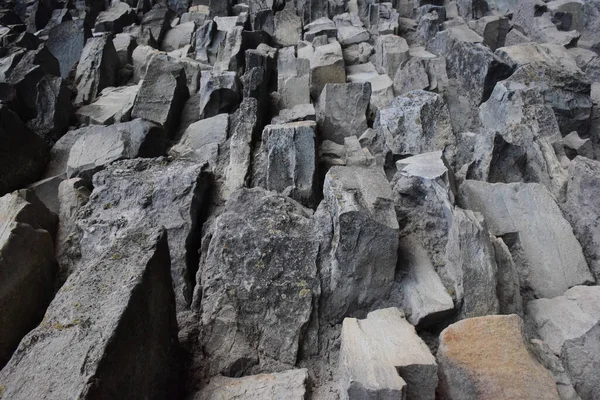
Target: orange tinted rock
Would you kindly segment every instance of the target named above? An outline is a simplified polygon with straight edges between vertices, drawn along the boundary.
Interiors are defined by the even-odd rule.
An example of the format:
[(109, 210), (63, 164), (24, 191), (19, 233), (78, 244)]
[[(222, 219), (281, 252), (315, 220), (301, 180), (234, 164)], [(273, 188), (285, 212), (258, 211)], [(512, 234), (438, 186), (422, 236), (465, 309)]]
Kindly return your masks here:
[(526, 346), (526, 339), (523, 329), (523, 321), (516, 314), (507, 316), (488, 316), (463, 320), (448, 327), (440, 334), (440, 346), (437, 354), (439, 367), (440, 381), (439, 389), (443, 399), (493, 400), (512, 399), (546, 400), (559, 399), (557, 388), (551, 373), (542, 366), (529, 352)]

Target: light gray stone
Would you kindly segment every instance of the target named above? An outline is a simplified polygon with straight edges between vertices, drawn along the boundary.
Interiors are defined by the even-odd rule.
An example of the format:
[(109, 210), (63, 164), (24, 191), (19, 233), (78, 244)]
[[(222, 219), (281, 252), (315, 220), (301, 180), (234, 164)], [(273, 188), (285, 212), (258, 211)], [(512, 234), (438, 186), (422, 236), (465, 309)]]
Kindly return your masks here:
[(105, 87), (115, 86), (116, 77), (119, 66), (119, 58), (112, 41), (112, 37), (108, 33), (104, 35), (90, 38), (83, 49), (77, 67), (75, 75), (75, 83), (77, 90), (77, 95), (74, 101), (74, 105), (82, 105), (91, 103)]
[(522, 288), (530, 288), (535, 297), (552, 297), (560, 295), (573, 286), (594, 282), (586, 262), (580, 245), (577, 241), (569, 224), (564, 218), (553, 197), (545, 187), (539, 184), (493, 184), (476, 181), (465, 181), (460, 188), (460, 204), (464, 207), (483, 214), (491, 233), (497, 236), (509, 235), (511, 239), (509, 246), (519, 270)]
[(335, 84), (327, 83), (320, 95), (317, 116), (319, 131), (323, 139), (329, 140), (342, 144), (345, 137), (360, 135), (363, 132), (368, 128), (366, 116), (371, 94), (371, 87), (370, 83), (353, 83)]
[[(0, 368), (3, 368), (17, 348), (21, 339), (41, 321), (46, 309), (54, 294), (54, 281), (57, 269), (53, 248), (53, 241), (56, 231), (57, 217), (45, 207), (32, 191), (22, 190), (7, 194), (0, 198), (0, 270), (3, 279), (0, 283), (0, 305), (3, 311), (0, 315)], [(3, 379), (3, 389), (5, 384)]]
[(130, 121), (131, 113), (139, 88), (139, 84), (134, 86), (112, 87), (108, 87), (103, 90), (95, 101), (78, 109), (75, 113), (75, 115), (79, 122), (86, 125), (96, 124), (97, 125), (109, 125), (115, 123)]
[(176, 50), (191, 44), (194, 32), (196, 27), (194, 22), (187, 22), (176, 26), (170, 29), (166, 32), (165, 36), (160, 45), (160, 50), (168, 52)]
[(178, 143), (172, 147), (169, 153), (175, 157), (179, 157), (200, 163), (208, 162), (211, 168), (215, 168), (217, 160), (213, 156), (212, 148), (216, 145), (217, 149), (227, 141), (229, 128), (229, 116), (226, 114), (220, 114), (214, 117), (203, 119), (188, 126)]
[(318, 99), (324, 87), (327, 83), (346, 83), (346, 76), (345, 67), (341, 45), (336, 41), (324, 45), (315, 47), (313, 45), (303, 42), (303, 47), (299, 47), (298, 54), (298, 58), (308, 59), (310, 63), (310, 94), (313, 99)]
[(437, 382), (437, 365), (427, 346), (416, 333), (415, 328), (406, 320), (402, 311), (396, 308), (389, 308), (370, 312), (365, 320), (346, 318), (343, 322), (339, 365), (340, 385), (340, 394), (342, 399), (395, 399), (404, 398), (409, 393), (410, 399), (434, 399)]

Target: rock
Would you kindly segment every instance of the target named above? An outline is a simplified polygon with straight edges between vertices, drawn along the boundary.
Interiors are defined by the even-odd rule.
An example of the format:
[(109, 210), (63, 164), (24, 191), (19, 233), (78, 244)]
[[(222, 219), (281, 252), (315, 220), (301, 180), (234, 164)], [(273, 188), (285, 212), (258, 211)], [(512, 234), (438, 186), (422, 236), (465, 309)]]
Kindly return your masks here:
[(115, 36), (113, 40), (113, 44), (118, 55), (121, 68), (128, 64), (133, 65), (133, 57), (132, 59), (133, 52), (137, 47), (137, 42), (135, 38), (131, 35), (127, 33), (120, 33)]
[(488, 232), (488, 228), (481, 214), (456, 207), (453, 211), (452, 224), (449, 231), (446, 252), (447, 263), (444, 268), (444, 276), (448, 278), (452, 285), (455, 299), (459, 306), (459, 318), (469, 318), (497, 314), (499, 310), (499, 303), (496, 292), (497, 284), (497, 265), (495, 259), (495, 251)]
[(565, 212), (565, 216), (572, 226), (576, 237), (581, 245), (590, 269), (594, 275), (596, 280), (600, 280), (600, 253), (597, 246), (600, 242), (600, 228), (598, 225), (596, 214), (598, 200), (594, 193), (598, 180), (598, 170), (600, 167), (600, 162), (591, 160), (583, 157), (577, 157), (569, 164), (569, 175), (566, 198), (566, 203), (562, 206)]
[(55, 253), (57, 261), (59, 265), (59, 272), (58, 281), (61, 286), (66, 280), (75, 270), (78, 261), (81, 257), (79, 246), (79, 233), (76, 225), (77, 215), (80, 209), (88, 202), (90, 195), (90, 190), (85, 187), (85, 181), (79, 177), (61, 181), (58, 187), (57, 198), (59, 205), (58, 215), (59, 221), (56, 237)]
[(80, 108), (75, 112), (75, 116), (80, 123), (87, 125), (93, 124), (98, 125), (107, 125), (115, 123), (130, 121), (133, 105), (139, 90), (139, 85), (134, 86), (112, 87), (107, 87), (100, 93), (98, 98), (93, 102)]
[(178, 123), (180, 113), (184, 103), (190, 95), (186, 85), (186, 75), (184, 67), (177, 63), (173, 62), (171, 58), (165, 55), (155, 55), (150, 61), (146, 75), (135, 100), (133, 109), (131, 114), (132, 118), (143, 118), (156, 123), (162, 126), (169, 137), (171, 137)]
[(73, 110), (71, 103), (71, 92), (66, 83), (62, 78), (56, 76), (46, 75), (40, 79), (37, 85), (36, 110), (36, 114), (35, 118), (27, 122), (28, 127), (47, 142), (54, 143), (66, 132)]
[(96, 32), (112, 32), (117, 34), (122, 32), (123, 28), (135, 22), (135, 13), (127, 3), (118, 1), (111, 4), (111, 6), (105, 11), (101, 12), (96, 20), (94, 30)]
[[(342, 399), (375, 398), (403, 398), (410, 392), (410, 399), (433, 399), (438, 381), (436, 362), (425, 343), (419, 338), (413, 326), (407, 322), (402, 311), (396, 308), (389, 308), (370, 312), (365, 320), (350, 318), (344, 319), (341, 336), (341, 343), (339, 369)], [(392, 336), (396, 340), (389, 340)]]
[(56, 58), (60, 66), (60, 75), (64, 80), (68, 77), (76, 63), (79, 61), (87, 39), (91, 36), (89, 29), (85, 25), (83, 20), (70, 20), (62, 23), (49, 30), (46, 45), (48, 49)]
[(402, 275), (401, 281), (393, 284), (392, 297), (398, 296), (400, 304), (407, 314), (407, 319), (413, 326), (425, 326), (435, 323), (451, 314), (454, 309), (454, 302), (446, 290), (440, 278), (436, 272), (427, 252), (417, 239), (409, 235), (400, 239), (399, 246), (399, 270)]
[(417, 89), (441, 92), (448, 86), (448, 77), (446, 73), (446, 62), (444, 57), (436, 56), (424, 50), (418, 51), (411, 51), (411, 58), (402, 65), (397, 71), (394, 77), (394, 93), (398, 96)]
[[(44, 321), (24, 338), (12, 359), (0, 373), (5, 397), (13, 399), (50, 398), (82, 398), (107, 397), (114, 393), (130, 398), (162, 398), (170, 392), (169, 383), (173, 376), (172, 370), (177, 330), (173, 293), (169, 273), (169, 253), (166, 235), (157, 228), (123, 237), (121, 242), (110, 247), (106, 253), (73, 274), (57, 294), (47, 311)], [(128, 378), (123, 380), (123, 376), (105, 365), (117, 365)]]
[(589, 138), (584, 139), (580, 138), (578, 134), (574, 131), (568, 135), (563, 138), (564, 151), (567, 157), (572, 160), (579, 155), (585, 157), (592, 159), (594, 158), (593, 153), (594, 155), (592, 140)]
[(229, 116), (226, 114), (220, 114), (216, 116), (201, 120), (188, 126), (179, 142), (171, 148), (170, 154), (200, 163), (208, 162), (212, 168), (215, 168), (219, 151), (219, 147), (224, 145), (228, 138), (229, 122)]
[(294, 46), (298, 44), (302, 37), (302, 18), (296, 14), (295, 6), (290, 2), (286, 2), (284, 9), (276, 13), (274, 17), (274, 32), (273, 39), (276, 44), (282, 47)]
[(317, 118), (320, 133), (324, 139), (333, 141), (342, 144), (345, 137), (356, 136), (368, 129), (366, 116), (371, 94), (371, 87), (369, 83), (356, 83), (334, 84), (328, 83), (325, 86), (319, 98), (319, 102)]
[(510, 29), (510, 23), (508, 17), (492, 15), (483, 17), (475, 21), (470, 21), (468, 26), (483, 38), (483, 43), (489, 47), (493, 51), (500, 47), (504, 47), (505, 43), (506, 37)]
[(559, 399), (556, 385), (552, 376), (536, 359), (528, 350), (523, 321), (516, 314), (507, 316), (489, 316), (467, 319), (453, 324), (440, 333), (440, 344), (437, 355), (437, 361), (439, 365), (440, 389), (441, 395), (448, 399), (487, 398), (500, 399), (522, 398), (533, 399)]
[(137, 119), (133, 121), (107, 126), (91, 126), (81, 129), (78, 133), (78, 138), (70, 150), (66, 171), (69, 178), (80, 177), (91, 183), (92, 175), (114, 161), (122, 159), (140, 157), (157, 157), (164, 154), (166, 147), (166, 137), (162, 128), (152, 123), (141, 119)]
[(518, 68), (510, 80), (538, 88), (544, 97), (546, 104), (552, 107), (556, 116), (563, 137), (573, 131), (585, 136), (589, 127), (592, 104), (590, 96), (590, 83), (587, 77), (581, 70), (565, 48), (555, 44), (543, 44), (528, 43), (498, 49), (495, 54), (513, 68)]
[(71, 148), (79, 138), (86, 130), (80, 129), (78, 130), (72, 130), (68, 132), (56, 142), (50, 151), (50, 159), (42, 178), (49, 178), (59, 176), (64, 180), (66, 177), (67, 164)]
[(347, 82), (358, 83), (369, 83), (371, 86), (371, 91), (370, 102), (368, 110), (369, 116), (369, 120), (372, 120), (379, 109), (386, 107), (391, 103), (394, 98), (393, 91), (393, 83), (388, 75), (380, 75), (373, 64), (369, 62), (370, 63), (349, 66), (346, 68), (347, 78)]
[(324, 45), (316, 47), (312, 45), (308, 44), (298, 50), (298, 58), (308, 59), (310, 63), (310, 94), (313, 99), (318, 99), (326, 83), (346, 83), (345, 67), (341, 45), (336, 41)]
[(335, 27), (337, 30), (337, 38), (340, 44), (344, 47), (369, 41), (371, 36), (368, 30), (364, 28), (362, 23), (356, 14), (343, 13), (335, 16), (334, 19)]
[(326, 17), (321, 18), (317, 19), (308, 24), (304, 25), (304, 40), (308, 42), (312, 42), (315, 38), (324, 35), (331, 38), (335, 38), (337, 34), (337, 29), (333, 21)]
[(455, 138), (450, 121), (447, 107), (443, 99), (440, 95), (420, 90), (415, 90), (393, 100), (389, 106), (379, 110), (374, 124), (374, 128), (382, 145), (384, 153), (389, 153), (393, 156), (412, 155), (447, 149), (452, 153), (455, 146)]
[(547, 344), (541, 340), (537, 339), (532, 339), (530, 342), (530, 350), (535, 353), (536, 356), (543, 366), (549, 370), (553, 374), (561, 400), (581, 400), (572, 385), (571, 380), (562, 363), (558, 357), (554, 355)]
[(493, 142), (492, 152), (494, 156), (490, 162), (488, 180), (492, 182), (538, 182), (544, 184), (559, 200), (564, 197), (567, 174), (560, 161), (554, 144), (560, 142), (560, 131), (552, 109), (544, 103), (544, 96), (535, 88), (530, 88), (510, 78), (497, 84), (488, 101), (480, 106), (479, 115), (483, 127), (497, 135)]
[(447, 73), (449, 78), (457, 79), (461, 88), (467, 95), (471, 103), (476, 107), (488, 99), (496, 83), (509, 77), (513, 70), (483, 44), (484, 39), (465, 25), (458, 25), (438, 33), (428, 45), (427, 50), (435, 54), (446, 58)]
[(294, 400), (304, 400), (307, 393), (306, 387), (308, 379), (308, 372), (305, 368), (270, 374), (263, 374), (238, 378), (231, 378), (220, 376), (213, 377), (208, 385), (200, 392), (193, 397), (194, 400), (213, 400), (237, 398), (243, 398), (249, 400), (259, 400), (271, 397)]
[(276, 372), (287, 370), (297, 363), (300, 342), (307, 327), (319, 291), (316, 260), (320, 243), (315, 235), (311, 211), (288, 197), (256, 188), (238, 190), (231, 195), (223, 211), (216, 219), (204, 236), (202, 256), (197, 282), (201, 282), (195, 293), (194, 306), (201, 313), (200, 342), (202, 346), (204, 375), (213, 376), (220, 372), (228, 376), (239, 376), (266, 371)]
[(316, 151), (315, 136), (316, 124), (311, 121), (290, 123), (282, 125), (267, 125), (263, 131), (260, 147), (255, 155), (253, 168), (254, 172), (253, 182), (254, 186), (261, 186), (268, 190), (286, 194), (297, 201), (307, 206), (312, 206), (315, 199), (314, 192), (316, 185)]
[(217, 58), (214, 66), (213, 71), (217, 73), (227, 71), (232, 71), (241, 74), (243, 69), (243, 57), (244, 53), (242, 49), (242, 39), (243, 27), (239, 26), (236, 26), (227, 32), (225, 38), (220, 43)]
[(166, 32), (165, 36), (160, 45), (160, 49), (167, 52), (176, 50), (187, 45), (191, 44), (193, 35), (195, 31), (195, 22), (188, 22), (176, 26), (170, 29)]
[(280, 109), (288, 109), (300, 104), (310, 104), (310, 62), (302, 58), (295, 58), (295, 47), (288, 47), (279, 50), (278, 55), (277, 67), (278, 75), (278, 93), (280, 98), (279, 102)]
[(589, 271), (580, 246), (552, 196), (544, 186), (532, 183), (528, 184), (493, 184), (475, 181), (465, 181), (460, 188), (460, 203), (462, 207), (482, 213), (492, 234), (499, 237), (504, 237), (518, 266), (522, 288), (530, 288), (535, 297), (552, 297), (560, 295), (572, 286), (594, 282), (594, 278)]
[(316, 121), (316, 110), (312, 104), (301, 104), (293, 107), (289, 109), (285, 109), (281, 110), (277, 116), (272, 118), (272, 124), (283, 124), (291, 122), (306, 121)]
[(367, 63), (371, 56), (374, 52), (374, 47), (367, 42), (362, 42), (358, 44), (352, 45), (347, 47), (342, 50), (345, 63), (348, 67), (350, 65), (355, 65)]
[(517, 268), (508, 247), (502, 239), (498, 238), (492, 237), (492, 243), (494, 247), (495, 259), (497, 266), (497, 279), (496, 294), (498, 298), (499, 308), (499, 313), (505, 315), (512, 314), (523, 315), (523, 304), (520, 292), (520, 281)]
[(0, 195), (3, 195), (14, 190), (25, 186), (38, 180), (43, 173), (49, 154), (49, 149), (47, 144), (39, 137), (28, 129), (14, 113), (5, 106), (0, 105)]
[(158, 48), (169, 28), (170, 18), (170, 11), (165, 3), (156, 3), (153, 8), (144, 15), (141, 21), (141, 35), (138, 39), (139, 44), (149, 45), (153, 47)]
[(45, 311), (54, 294), (54, 280), (56, 272), (56, 261), (54, 257), (53, 240), (56, 231), (57, 217), (44, 206), (32, 191), (21, 190), (0, 197), (0, 233), (0, 271), (3, 277), (0, 287), (0, 303), (3, 311), (0, 316), (0, 368), (4, 367), (23, 337), (41, 321)]
[(530, 302), (527, 306), (527, 312), (534, 322), (538, 333), (554, 353), (561, 358), (564, 366), (569, 375), (577, 393), (583, 400), (594, 399), (600, 392), (600, 384), (595, 371), (600, 362), (598, 355), (598, 340), (600, 317), (600, 310), (598, 300), (600, 296), (600, 287), (577, 286), (570, 289), (561, 296), (550, 299), (541, 299)]
[(367, 310), (390, 290), (396, 266), (398, 242), (398, 223), (395, 216), (390, 187), (382, 171), (375, 168), (349, 167), (332, 167), (326, 175), (323, 191), (326, 210), (329, 214), (333, 228), (333, 236), (329, 238), (331, 245), (328, 262), (320, 268), (324, 283), (322, 300), (326, 305), (324, 312), (326, 318), (333, 321), (341, 321), (343, 317), (359, 310)]
[(248, 186), (251, 175), (251, 163), (253, 138), (257, 137), (258, 103), (256, 99), (252, 98), (247, 98), (242, 101), (239, 109), (230, 117), (230, 159), (228, 167), (225, 173), (226, 177), (226, 198), (237, 189)]
[(232, 112), (236, 109), (240, 101), (240, 85), (237, 73), (228, 71), (220, 73), (206, 73), (201, 76), (200, 97), (200, 118), (209, 118), (219, 114)]
[(76, 69), (75, 82), (77, 89), (77, 95), (74, 102), (76, 106), (88, 104), (94, 101), (97, 96), (105, 87), (114, 86), (119, 65), (119, 59), (113, 44), (112, 39), (109, 34), (90, 38), (83, 49)]

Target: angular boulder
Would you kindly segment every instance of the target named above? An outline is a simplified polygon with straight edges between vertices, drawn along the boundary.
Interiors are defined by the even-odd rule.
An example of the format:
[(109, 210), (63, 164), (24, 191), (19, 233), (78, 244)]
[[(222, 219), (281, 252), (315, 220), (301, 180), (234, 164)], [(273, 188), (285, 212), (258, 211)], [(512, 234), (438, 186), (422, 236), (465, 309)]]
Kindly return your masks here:
[(116, 123), (129, 121), (131, 117), (131, 112), (137, 95), (139, 90), (139, 84), (134, 86), (112, 87), (105, 88), (99, 95), (99, 97), (93, 102), (80, 108), (75, 112), (75, 116), (80, 123), (88, 125), (94, 124), (97, 125), (108, 125)]
[(6, 364), (23, 337), (41, 321), (46, 309), (54, 294), (57, 266), (55, 258), (53, 241), (56, 230), (57, 219), (32, 192), (23, 190), (7, 194), (0, 198), (0, 261), (0, 305), (2, 309), (0, 316), (0, 369)]
[(523, 321), (516, 314), (506, 316), (489, 316), (466, 319), (451, 325), (440, 334), (440, 344), (437, 354), (440, 382), (439, 391), (443, 398), (454, 400), (482, 398), (489, 399), (517, 399), (556, 400), (560, 399), (553, 377), (529, 351)]
[(359, 399), (401, 399), (408, 395), (410, 399), (427, 400), (435, 399), (435, 392), (438, 381), (437, 373), (438, 367), (432, 354), (427, 346), (416, 333), (415, 328), (406, 320), (402, 311), (396, 308), (389, 308), (370, 312), (364, 320), (352, 318), (344, 319), (342, 328), (339, 367), (341, 398), (346, 400)]
[(112, 41), (112, 37), (108, 33), (100, 36), (90, 38), (83, 49), (80, 56), (75, 75), (75, 83), (77, 90), (77, 95), (73, 103), (78, 106), (88, 104), (94, 101), (98, 94), (106, 87), (115, 86), (119, 64), (119, 58)]
[(490, 232), (496, 236), (505, 238), (518, 266), (522, 288), (530, 288), (534, 297), (554, 297), (562, 294), (571, 287), (593, 282), (594, 278), (590, 272), (581, 248), (574, 235), (571, 227), (565, 219), (550, 192), (542, 185), (533, 183), (527, 184), (497, 184), (468, 180), (460, 186), (459, 197), (461, 206), (482, 213), (488, 225)]
[(331, 168), (325, 178), (323, 191), (326, 210), (329, 214), (333, 228), (333, 233), (330, 242), (331, 248), (328, 261), (322, 267), (323, 281), (327, 283), (323, 289), (324, 313), (327, 318), (334, 321), (341, 321), (343, 317), (358, 310), (369, 310), (373, 303), (388, 293), (391, 287), (396, 267), (399, 228), (394, 209), (390, 186), (382, 170), (377, 168), (349, 167), (336, 166)]
[(342, 145), (344, 138), (351, 136), (357, 136), (361, 134), (368, 128), (366, 117), (371, 95), (371, 87), (370, 83), (353, 83), (335, 84), (327, 83), (323, 89), (319, 98), (319, 103), (317, 115), (317, 122), (319, 127), (319, 131), (323, 139), (333, 141)]
[[(172, 371), (177, 339), (177, 325), (175, 315), (175, 304), (169, 271), (169, 251), (166, 234), (162, 230), (154, 229), (146, 231), (138, 231), (107, 248), (107, 252), (86, 265), (72, 275), (54, 298), (41, 324), (24, 338), (12, 359), (0, 373), (0, 377), (4, 390), (4, 398), (17, 399), (45, 398), (50, 399), (77, 398), (86, 399), (111, 397), (115, 394), (134, 399), (158, 399), (166, 397), (171, 389), (169, 385), (174, 377)], [(114, 369), (114, 365), (119, 365), (119, 373)]]

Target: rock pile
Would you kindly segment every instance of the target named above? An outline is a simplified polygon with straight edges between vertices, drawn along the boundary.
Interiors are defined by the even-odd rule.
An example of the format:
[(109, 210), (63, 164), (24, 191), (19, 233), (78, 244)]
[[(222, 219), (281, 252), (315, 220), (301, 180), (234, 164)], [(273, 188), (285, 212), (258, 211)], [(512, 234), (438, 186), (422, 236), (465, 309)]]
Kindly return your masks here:
[(525, 399), (600, 400), (600, 81), (600, 2), (591, 0), (8, 0), (0, 3), (0, 400), (120, 399), (493, 400)]

